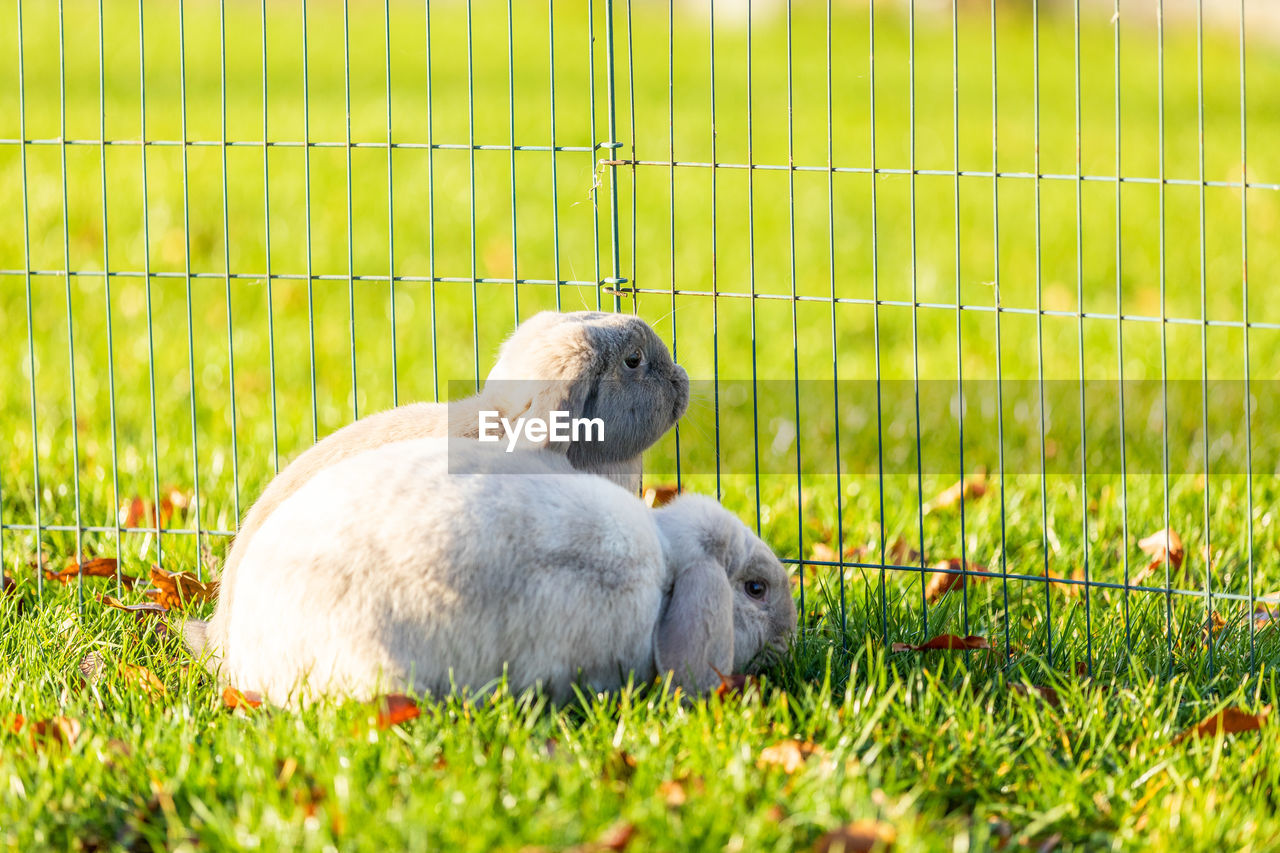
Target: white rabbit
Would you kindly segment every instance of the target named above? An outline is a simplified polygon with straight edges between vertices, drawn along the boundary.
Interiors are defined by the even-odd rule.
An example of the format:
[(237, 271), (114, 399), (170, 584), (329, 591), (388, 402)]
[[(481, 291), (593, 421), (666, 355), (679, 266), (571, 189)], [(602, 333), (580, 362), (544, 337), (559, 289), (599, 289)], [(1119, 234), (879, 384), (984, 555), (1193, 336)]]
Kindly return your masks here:
[[(542, 446), (564, 454), (574, 468), (606, 476), (634, 492), (640, 488), (642, 453), (671, 428), (684, 412), (688, 401), (688, 377), (649, 325), (633, 315), (592, 312), (542, 312), (521, 323), (503, 346), (480, 394), (454, 403), (414, 403), (369, 416), (336, 431), (301, 454), (269, 483), (242, 523), (222, 566), (220, 599), (209, 630), (224, 635), (226, 615), (233, 602), (237, 567), (257, 531), (279, 504), (320, 471), (348, 457), (398, 441), (447, 435), (477, 438), (479, 412), (493, 411), (513, 422), (518, 417), (547, 419), (553, 411), (569, 412), (574, 418), (599, 418), (603, 423), (603, 441), (542, 442)], [(191, 620), (186, 631), (188, 643), (197, 654), (203, 649), (205, 623)]]
[(614, 690), (633, 676), (639, 683), (667, 673), (689, 694), (719, 685), (719, 674), (743, 670), (764, 652), (780, 650), (797, 624), (787, 574), (775, 554), (737, 518), (708, 497), (687, 494), (656, 511), (606, 478), (577, 474), (562, 456), (543, 450), (504, 451), (491, 445), (448, 439), (422, 439), (387, 446), (339, 463), (318, 474), (277, 508), (250, 544), (239, 569), (225, 634), (208, 636), (212, 652), (221, 653), (221, 678), (240, 689), (261, 692), (271, 703), (290, 704), (326, 694), (366, 697), (407, 687), (437, 695), (456, 689), (482, 690), (505, 673), (513, 690), (539, 685), (555, 701), (571, 698), (575, 683), (587, 690)]

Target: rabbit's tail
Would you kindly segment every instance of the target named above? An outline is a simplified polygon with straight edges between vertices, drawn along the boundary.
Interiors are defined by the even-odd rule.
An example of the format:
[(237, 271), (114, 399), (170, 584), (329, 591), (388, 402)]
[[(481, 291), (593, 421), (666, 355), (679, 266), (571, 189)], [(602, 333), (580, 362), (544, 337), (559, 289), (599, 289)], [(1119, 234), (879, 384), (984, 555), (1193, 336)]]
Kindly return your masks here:
[(212, 659), (216, 656), (210, 646), (209, 629), (210, 623), (202, 620), (188, 619), (183, 628), (185, 642), (193, 656), (199, 659), (210, 658), (210, 663), (214, 663)]

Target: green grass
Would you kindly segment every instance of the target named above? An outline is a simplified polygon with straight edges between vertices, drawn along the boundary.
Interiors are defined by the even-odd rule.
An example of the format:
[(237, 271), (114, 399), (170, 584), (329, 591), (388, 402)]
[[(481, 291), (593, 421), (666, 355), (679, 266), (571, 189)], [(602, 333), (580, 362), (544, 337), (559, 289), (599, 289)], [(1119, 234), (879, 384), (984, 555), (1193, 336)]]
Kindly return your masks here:
[[(645, 847), (805, 848), (830, 827), (871, 815), (896, 825), (902, 849), (986, 848), (991, 818), (1029, 839), (1061, 834), (1065, 846), (1269, 848), (1276, 833), (1265, 732), (1225, 743), (1168, 745), (1170, 734), (1224, 704), (1272, 703), (1277, 640), (1251, 622), (1248, 601), (1214, 598), (1227, 627), (1204, 642), (1204, 597), (993, 578), (926, 604), (917, 565), (962, 556), (974, 566), (1034, 579), (1045, 571), (1120, 586), (1147, 562), (1136, 541), (1170, 523), (1187, 545), (1173, 588), (1246, 597), (1280, 590), (1270, 382), (1280, 368), (1279, 331), (1239, 323), (1280, 324), (1270, 285), (1280, 261), (1280, 191), (1251, 188), (1245, 226), (1239, 188), (1208, 186), (1195, 186), (1124, 182), (1109, 181), (886, 174), (658, 166), (596, 168), (599, 151), (510, 151), (333, 146), (47, 144), (51, 140), (140, 140), (138, 5), (106, 1), (101, 104), (96, 4), (67, 0), (61, 69), (56, 5), (0, 5), (0, 141), (0, 165), (0, 424), (0, 559), (28, 606), (1, 603), (0, 714), (75, 716), (86, 731), (71, 751), (31, 751), (19, 736), (0, 745), (0, 838), (13, 849), (113, 846), (354, 847), (567, 847), (628, 821)], [(201, 545), (221, 556), (230, 530), (278, 465), (357, 414), (458, 392), (483, 374), (517, 315), (613, 303), (594, 285), (511, 284), (511, 278), (593, 283), (612, 274), (610, 179), (618, 192), (619, 271), (643, 292), (621, 305), (653, 322), (700, 384), (678, 441), (684, 485), (719, 495), (802, 573), (806, 635), (757, 700), (678, 707), (648, 691), (555, 712), (504, 696), (480, 709), (437, 703), (401, 730), (371, 733), (355, 706), (237, 717), (220, 709), (216, 691), (179, 653), (93, 601), (105, 580), (36, 592), (32, 560), (118, 553), (125, 571), (197, 567)], [(909, 77), (915, 73), (915, 168), (991, 172), (993, 131), (1002, 172), (1072, 175), (1077, 171), (1074, 43), (1070, 19), (1047, 9), (1040, 20), (1039, 137), (1036, 131), (1032, 20), (1016, 6), (998, 6), (995, 116), (990, 18), (965, 8), (954, 65), (949, 20), (920, 13), (913, 37), (900, 8), (876, 7), (875, 121), (871, 122), (868, 9), (833, 9), (832, 120), (828, 137), (825, 9), (796, 3), (789, 99), (785, 19), (760, 9), (752, 32), (727, 13), (716, 20), (714, 79), (707, 19), (677, 8), (670, 91), (666, 12), (639, 4), (616, 22), (619, 158), (825, 167), (883, 168), (912, 167)], [(339, 3), (309, 5), (304, 58), (301, 5), (268, 3), (265, 69), (259, 4), (227, 2), (224, 86), (218, 3), (169, 4), (145, 3), (146, 139), (171, 142), (187, 140), (222, 140), (238, 141), (386, 143), (388, 100), (396, 143), (475, 143), (583, 147), (608, 139), (603, 3), (590, 23), (578, 4), (556, 4), (552, 65), (546, 8), (515, 3), (511, 110), (505, 4), (475, 3), (470, 73), (465, 6), (434, 4), (429, 52), (422, 4), (351, 5), (348, 76)], [(1162, 174), (1156, 25), (1135, 12), (1120, 18), (1120, 175), (1146, 179)], [(1113, 27), (1087, 10), (1080, 33), (1079, 171), (1100, 178), (1117, 175)], [(1240, 181), (1239, 46), (1235, 32), (1209, 27), (1204, 43), (1204, 178)], [(1164, 176), (1193, 182), (1201, 175), (1195, 29), (1171, 19), (1164, 38)], [(1248, 180), (1280, 183), (1280, 50), (1251, 29), (1247, 45)], [(948, 390), (964, 379), (1049, 380), (1057, 392), (1042, 477), (1037, 383), (1010, 384), (996, 420), (992, 385), (966, 385), (965, 470), (996, 462), (1002, 426), (1009, 458), (982, 498), (924, 514), (923, 504), (960, 477), (959, 431)], [(161, 700), (111, 678), (91, 690), (74, 686), (77, 661), (90, 651), (152, 668), (168, 687)], [(888, 656), (888, 645), (946, 631), (983, 634), (1013, 653), (1006, 667), (982, 655)], [(115, 529), (120, 505), (172, 485), (197, 497), (162, 533)], [(754, 764), (760, 748), (792, 735), (822, 744), (829, 758), (788, 779)], [(1254, 384), (1252, 478), (1244, 476), (1242, 397), (1221, 384), (1202, 413), (1199, 379), (1243, 379), (1246, 354)], [(1121, 366), (1131, 385), (1124, 430), (1127, 477), (1119, 476), (1114, 385)], [(1003, 683), (1027, 680), (1063, 691), (1060, 711), (1009, 694)], [(678, 810), (664, 806), (658, 783), (687, 775), (704, 779)], [(654, 449), (651, 480), (675, 477), (675, 436)], [(1090, 379), (1086, 438), (1073, 403), (1080, 378)], [(1202, 417), (1221, 462), (1204, 478)], [(910, 379), (927, 380), (918, 428)], [(901, 536), (922, 558), (880, 553)], [(1079, 444), (1092, 448), (1087, 480), (1074, 467)], [(313, 819), (299, 792), (325, 792)], [(878, 374), (886, 430), (875, 433)], [(620, 749), (637, 759), (618, 779)], [(1157, 389), (1174, 379), (1167, 414)], [(1167, 422), (1171, 475), (1162, 475)], [(1142, 583), (1165, 587), (1163, 567)]]

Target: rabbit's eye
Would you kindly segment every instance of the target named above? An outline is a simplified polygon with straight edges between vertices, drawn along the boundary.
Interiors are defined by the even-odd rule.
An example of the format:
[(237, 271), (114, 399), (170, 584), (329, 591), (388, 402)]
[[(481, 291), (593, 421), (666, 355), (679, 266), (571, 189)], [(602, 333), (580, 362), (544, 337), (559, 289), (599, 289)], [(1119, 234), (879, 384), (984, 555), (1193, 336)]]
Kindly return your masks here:
[(637, 349), (624, 359), (624, 363), (628, 369), (635, 369), (641, 364), (643, 357), (641, 350)]
[(747, 593), (751, 598), (758, 599), (763, 599), (767, 591), (767, 586), (764, 582), (756, 580), (746, 581), (744, 586)]

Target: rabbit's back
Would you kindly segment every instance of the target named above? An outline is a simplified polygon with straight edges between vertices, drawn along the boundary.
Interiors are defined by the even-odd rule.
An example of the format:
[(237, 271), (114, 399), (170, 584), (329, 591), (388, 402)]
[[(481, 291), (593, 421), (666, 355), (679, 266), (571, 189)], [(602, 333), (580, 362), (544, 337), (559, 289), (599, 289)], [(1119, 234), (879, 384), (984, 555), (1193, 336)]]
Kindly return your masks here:
[(661, 545), (650, 515), (639, 500), (603, 478), (574, 474), (562, 456), (527, 451), (511, 454), (478, 443), (419, 440), (389, 446), (346, 460), (316, 476), (274, 512), (245, 553), (223, 652), (224, 675), (239, 688), (257, 690), (280, 703), (303, 677), (313, 691), (364, 694), (408, 685), (439, 693), (455, 687), (480, 688), (506, 672), (513, 688), (541, 682), (557, 698), (567, 697), (576, 678), (599, 689), (615, 688), (632, 669), (642, 679), (652, 673), (652, 637), (667, 580)]

